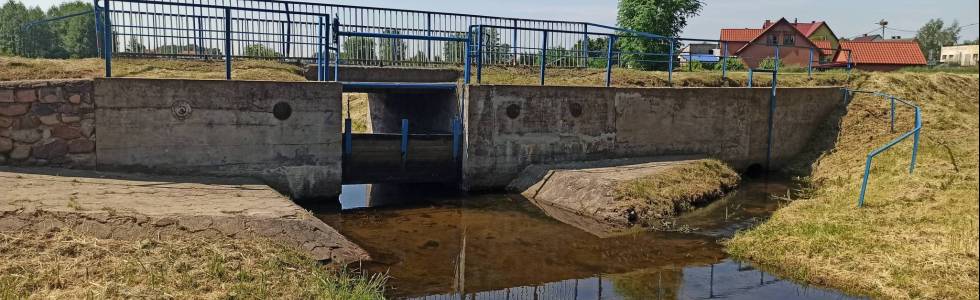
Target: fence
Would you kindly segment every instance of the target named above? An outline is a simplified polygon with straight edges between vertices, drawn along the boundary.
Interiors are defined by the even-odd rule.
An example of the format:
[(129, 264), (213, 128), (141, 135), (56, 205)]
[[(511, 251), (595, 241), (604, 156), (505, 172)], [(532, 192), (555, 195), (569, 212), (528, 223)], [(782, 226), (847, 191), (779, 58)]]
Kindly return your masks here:
[[(234, 53), (233, 57), (290, 59), (310, 61), (316, 57), (308, 40), (315, 39), (315, 32), (305, 28), (316, 20), (302, 20), (301, 15), (333, 15), (342, 25), (340, 30), (350, 32), (397, 34), (439, 37), (462, 37), (471, 24), (493, 24), (555, 29), (569, 29), (582, 30), (584, 23), (495, 17), (474, 15), (288, 1), (248, 0), (136, 0), (122, 1), (115, 0), (103, 3), (112, 13), (114, 34), (144, 46), (118, 49), (115, 54), (123, 56), (186, 56), (209, 57), (207, 50), (217, 48), (194, 42), (193, 35), (204, 36), (203, 41), (214, 40), (213, 34), (221, 34), (207, 29), (221, 22), (221, 14), (202, 7), (226, 7), (235, 8), (234, 20), (250, 29), (235, 40), (237, 50), (251, 45), (255, 51), (260, 44), (263, 48), (261, 53)], [(343, 63), (357, 65), (419, 66), (421, 65), (462, 64), (462, 53), (452, 51), (463, 48), (448, 41), (388, 39), (379, 42), (372, 38), (345, 36), (337, 40)], [(196, 45), (206, 51), (192, 51)], [(183, 51), (173, 51), (172, 46)]]
[(901, 99), (895, 96), (879, 92), (859, 90), (854, 90), (844, 89), (845, 96), (849, 99), (855, 94), (859, 93), (882, 97), (890, 101), (890, 132), (895, 132), (896, 108), (897, 104), (904, 105), (914, 110), (914, 127), (910, 130), (897, 137), (884, 145), (870, 152), (866, 158), (864, 172), (858, 202), (858, 207), (863, 207), (873, 158), (889, 149), (899, 143), (911, 137), (913, 138), (913, 143), (909, 169), (909, 173), (912, 174), (915, 168), (922, 124), (921, 113), (921, 108), (913, 103), (909, 101)]
[[(606, 70), (606, 86), (612, 85), (613, 68), (633, 68), (667, 71), (667, 83), (673, 83), (674, 72), (718, 71), (723, 79), (732, 71), (744, 71), (777, 61), (772, 56), (781, 47), (787, 62), (795, 62), (797, 71), (813, 78), (815, 71), (834, 68), (851, 69), (851, 54), (849, 50), (788, 45), (755, 43), (763, 49), (752, 54), (740, 53), (735, 49), (751, 46), (746, 43), (718, 40), (669, 37), (591, 23), (505, 18), (487, 16), (273, 0), (95, 0), (96, 31), (101, 33), (101, 54), (128, 57), (157, 57), (225, 60), (229, 63), (234, 58), (290, 60), (301, 63), (351, 65), (438, 67), (448, 65), (463, 65), (468, 71), (475, 63), (477, 82), (481, 82), (484, 66), (537, 68), (543, 85), (547, 68), (593, 68)], [(320, 68), (319, 78), (328, 78), (326, 68)], [(837, 59), (846, 55), (846, 63)], [(705, 54), (705, 47), (714, 51)]]

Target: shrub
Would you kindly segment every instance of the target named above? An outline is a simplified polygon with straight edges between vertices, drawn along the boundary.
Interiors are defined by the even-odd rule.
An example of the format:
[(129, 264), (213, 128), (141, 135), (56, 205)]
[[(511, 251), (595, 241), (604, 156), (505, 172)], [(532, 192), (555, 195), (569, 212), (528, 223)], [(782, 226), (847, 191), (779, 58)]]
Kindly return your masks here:
[(727, 65), (725, 70), (731, 71), (735, 71), (746, 70), (746, 66), (743, 60), (739, 58), (735, 57), (728, 57), (725, 63), (718, 63), (714, 64), (714, 70), (721, 70), (722, 66)]

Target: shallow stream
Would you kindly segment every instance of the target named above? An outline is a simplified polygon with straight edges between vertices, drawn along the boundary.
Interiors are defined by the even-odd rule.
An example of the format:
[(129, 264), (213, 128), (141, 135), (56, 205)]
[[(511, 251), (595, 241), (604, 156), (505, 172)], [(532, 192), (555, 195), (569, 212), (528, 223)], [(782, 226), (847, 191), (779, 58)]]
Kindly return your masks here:
[(790, 188), (786, 180), (745, 181), (737, 191), (680, 219), (675, 227), (686, 229), (684, 233), (637, 230), (609, 232), (569, 214), (538, 206), (518, 196), (503, 194), (464, 195), (441, 194), (438, 187), (345, 185), (341, 199), (342, 211), (319, 212), (319, 217), (368, 251), (376, 261), (357, 266), (372, 272), (386, 272), (390, 277), (386, 294), (394, 298), (445, 299), (701, 299), (718, 298), (741, 299), (850, 299), (835, 291), (804, 286), (778, 278), (727, 257), (718, 240), (767, 216), (780, 205), (775, 195), (785, 195)]

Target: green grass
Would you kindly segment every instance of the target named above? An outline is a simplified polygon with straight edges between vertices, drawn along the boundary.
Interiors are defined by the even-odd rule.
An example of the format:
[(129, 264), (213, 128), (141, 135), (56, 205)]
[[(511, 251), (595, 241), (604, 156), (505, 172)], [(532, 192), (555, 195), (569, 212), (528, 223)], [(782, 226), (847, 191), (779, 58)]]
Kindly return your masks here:
[(272, 298), (311, 299), (381, 299), (385, 280), (383, 275), (365, 276), (342, 269), (335, 269), (319, 264), (306, 255), (272, 242), (256, 240), (246, 242), (227, 238), (181, 238), (162, 240), (127, 241), (100, 239), (69, 232), (0, 234), (0, 299), (39, 298), (79, 298), (94, 299), (117, 298), (177, 298), (263, 299)]
[(811, 185), (800, 198), (775, 213), (770, 220), (751, 230), (740, 233), (726, 243), (728, 251), (736, 257), (752, 261), (777, 274), (817, 285), (834, 287), (852, 293), (882, 298), (974, 299), (978, 297), (978, 160), (978, 77), (941, 73), (871, 73), (855, 80), (850, 87), (890, 93), (922, 105), (924, 124), (916, 174), (907, 174), (912, 141), (904, 142), (875, 159), (864, 208), (856, 208), (865, 156), (872, 150), (912, 127), (912, 111), (899, 109), (898, 132), (888, 133), (888, 104), (879, 97), (863, 95), (854, 98), (843, 119), (834, 149), (822, 155), (813, 165), (812, 173), (803, 180)]
[(900, 70), (902, 72), (929, 73), (944, 73), (967, 74), (976, 74), (980, 73), (980, 68), (977, 66), (956, 66), (938, 65), (940, 66), (927, 67), (929, 66), (919, 67), (907, 67)]
[(619, 206), (632, 208), (644, 225), (659, 226), (662, 219), (673, 217), (682, 212), (693, 209), (696, 203), (712, 200), (719, 197), (729, 190), (737, 186), (740, 179), (739, 175), (723, 162), (712, 159), (705, 159), (669, 169), (651, 176), (636, 179), (620, 184), (613, 192)]

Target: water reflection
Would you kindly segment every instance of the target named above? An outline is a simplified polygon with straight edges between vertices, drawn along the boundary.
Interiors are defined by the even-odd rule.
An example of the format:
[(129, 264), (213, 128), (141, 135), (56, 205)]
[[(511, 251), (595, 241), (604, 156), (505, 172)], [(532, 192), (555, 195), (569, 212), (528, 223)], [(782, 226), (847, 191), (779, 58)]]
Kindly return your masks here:
[(524, 198), (505, 195), (436, 196), (420, 186), (401, 187), (347, 186), (340, 200), (345, 211), (319, 214), (322, 219), (368, 251), (375, 261), (360, 265), (368, 271), (388, 273), (391, 277), (387, 294), (395, 298), (442, 299), (673, 299), (750, 298), (817, 299), (845, 297), (832, 291), (805, 288), (792, 282), (780, 280), (727, 259), (716, 239), (733, 224), (760, 217), (778, 206), (768, 195), (775, 192), (785, 193), (787, 186), (750, 182), (743, 185), (739, 192), (679, 221), (701, 228), (702, 234), (655, 232), (633, 230), (611, 235), (599, 235), (559, 221)]

